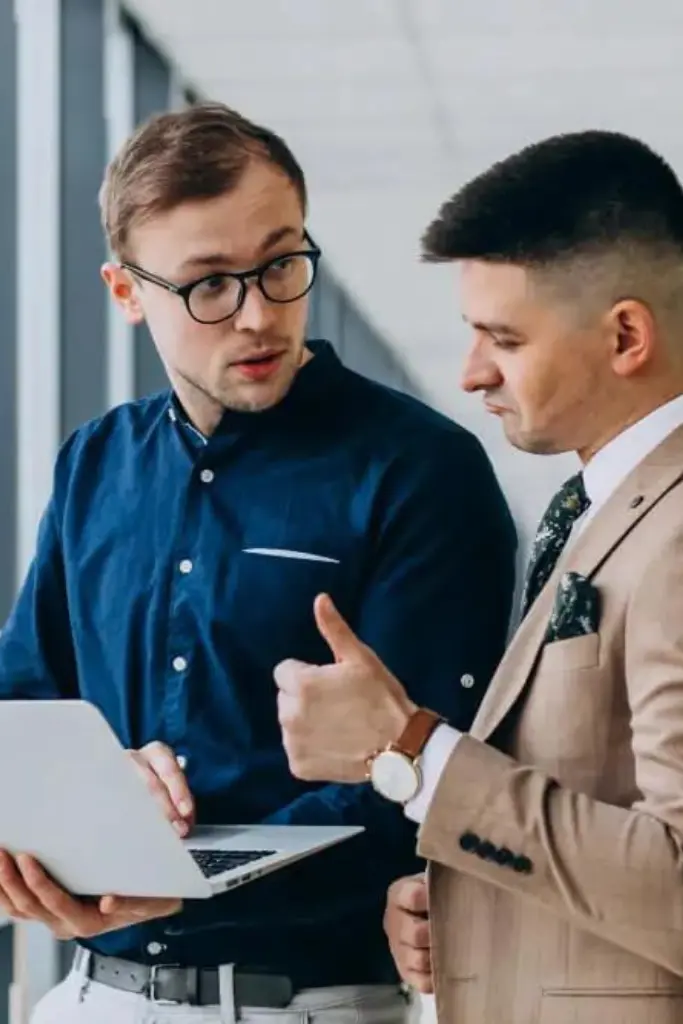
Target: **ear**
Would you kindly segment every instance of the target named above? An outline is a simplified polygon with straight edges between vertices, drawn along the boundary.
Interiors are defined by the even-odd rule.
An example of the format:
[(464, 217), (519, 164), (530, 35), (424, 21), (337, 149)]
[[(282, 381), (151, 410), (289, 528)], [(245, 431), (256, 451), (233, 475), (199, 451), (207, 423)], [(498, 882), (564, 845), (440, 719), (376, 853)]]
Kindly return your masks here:
[(112, 298), (121, 309), (128, 323), (135, 325), (144, 322), (144, 313), (138, 297), (134, 281), (131, 273), (114, 262), (106, 262), (101, 269), (101, 276), (107, 287)]
[(617, 376), (628, 377), (639, 371), (653, 359), (655, 353), (657, 337), (657, 329), (654, 317), (648, 306), (638, 300), (628, 299), (617, 303), (610, 312), (610, 327), (614, 341), (612, 359), (612, 366)]

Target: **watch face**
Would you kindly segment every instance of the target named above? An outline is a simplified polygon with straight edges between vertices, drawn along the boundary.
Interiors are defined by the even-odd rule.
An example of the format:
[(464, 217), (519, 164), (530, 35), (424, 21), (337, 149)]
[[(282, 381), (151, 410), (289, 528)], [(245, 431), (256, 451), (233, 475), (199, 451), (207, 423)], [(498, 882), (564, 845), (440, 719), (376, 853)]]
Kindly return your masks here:
[(402, 753), (391, 751), (386, 751), (377, 755), (372, 763), (370, 777), (373, 787), (384, 797), (397, 803), (405, 803), (416, 795), (421, 785), (421, 780), (419, 772), (415, 764)]

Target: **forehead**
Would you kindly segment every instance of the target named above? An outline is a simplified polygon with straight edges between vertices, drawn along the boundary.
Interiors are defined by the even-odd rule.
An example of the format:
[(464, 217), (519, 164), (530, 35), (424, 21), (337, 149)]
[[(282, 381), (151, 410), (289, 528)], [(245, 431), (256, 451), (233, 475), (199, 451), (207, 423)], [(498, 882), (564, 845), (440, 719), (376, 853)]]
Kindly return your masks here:
[(229, 192), (211, 199), (187, 201), (171, 210), (158, 214), (136, 227), (131, 234), (131, 243), (140, 264), (163, 257), (166, 264), (171, 260), (178, 262), (210, 252), (224, 253), (229, 260), (248, 263), (268, 233), (281, 227), (303, 228), (304, 216), (299, 195), (294, 185), (280, 169), (263, 161), (253, 161), (246, 169), (237, 185)]
[(533, 288), (529, 272), (524, 268), (513, 264), (493, 263), (476, 260), (465, 260), (460, 263), (460, 290), (462, 313), (469, 323), (515, 322), (539, 309), (538, 291)]

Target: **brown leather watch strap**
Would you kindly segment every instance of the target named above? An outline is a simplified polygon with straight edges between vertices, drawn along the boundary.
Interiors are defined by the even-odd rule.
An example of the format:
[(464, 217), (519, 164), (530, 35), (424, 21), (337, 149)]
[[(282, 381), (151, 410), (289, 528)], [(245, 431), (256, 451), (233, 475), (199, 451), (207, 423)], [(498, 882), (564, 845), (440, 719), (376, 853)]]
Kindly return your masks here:
[(435, 729), (443, 720), (437, 713), (425, 708), (420, 708), (412, 715), (399, 739), (394, 743), (390, 745), (390, 749), (402, 753), (412, 760), (418, 758)]

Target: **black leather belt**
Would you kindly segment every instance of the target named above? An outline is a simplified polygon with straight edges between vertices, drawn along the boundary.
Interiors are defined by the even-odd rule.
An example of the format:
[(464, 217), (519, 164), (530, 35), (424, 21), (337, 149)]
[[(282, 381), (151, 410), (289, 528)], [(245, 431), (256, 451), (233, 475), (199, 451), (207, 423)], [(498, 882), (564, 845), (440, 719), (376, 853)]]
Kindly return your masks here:
[[(76, 954), (74, 968), (84, 970), (84, 977), (109, 987), (144, 996), (154, 1002), (164, 1004), (202, 1006), (216, 1006), (220, 1005), (219, 969), (140, 964), (79, 949)], [(253, 972), (236, 967), (234, 971), (234, 998), (236, 1011), (247, 1007), (282, 1009), (288, 1006), (297, 992), (289, 976)]]

